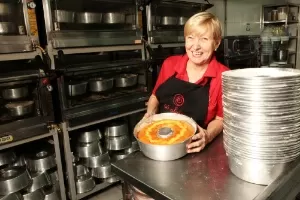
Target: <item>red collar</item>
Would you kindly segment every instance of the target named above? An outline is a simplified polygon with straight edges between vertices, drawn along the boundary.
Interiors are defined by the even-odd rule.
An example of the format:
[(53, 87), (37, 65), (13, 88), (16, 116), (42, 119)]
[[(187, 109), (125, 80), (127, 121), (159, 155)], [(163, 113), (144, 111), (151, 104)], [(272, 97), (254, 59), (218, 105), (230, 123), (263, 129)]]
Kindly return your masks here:
[[(186, 54), (182, 56), (179, 61), (175, 67), (175, 71), (179, 74), (177, 75), (183, 76), (187, 75), (186, 69), (187, 63), (189, 59), (187, 55), (188, 54)], [(207, 68), (207, 69), (204, 74), (203, 77), (216, 77), (217, 75), (217, 67), (216, 67), (218, 63), (215, 56), (213, 56)]]

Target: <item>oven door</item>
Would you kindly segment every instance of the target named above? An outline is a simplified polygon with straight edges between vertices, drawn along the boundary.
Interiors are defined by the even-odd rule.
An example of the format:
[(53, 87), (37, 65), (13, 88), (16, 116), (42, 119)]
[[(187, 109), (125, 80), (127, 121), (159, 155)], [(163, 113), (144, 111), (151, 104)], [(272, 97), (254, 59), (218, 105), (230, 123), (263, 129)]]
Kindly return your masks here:
[(183, 27), (186, 21), (194, 14), (200, 11), (203, 11), (208, 8), (210, 4), (205, 4), (193, 2), (183, 1), (171, 1), (164, 0), (160, 1), (153, 1), (146, 7), (147, 29), (148, 36), (148, 40), (150, 44), (155, 44), (178, 43), (183, 43), (184, 41)]
[(112, 45), (127, 45), (140, 44), (141, 42), (142, 30), (141, 23), (141, 15), (138, 10), (140, 7), (138, 1), (132, 0), (99, 0), (95, 1), (75, 0), (63, 0), (59, 1), (45, 0), (43, 4), (45, 12), (45, 20), (48, 37), (54, 49), (70, 48), (75, 47), (109, 46)]
[(240, 37), (231, 36), (233, 37), (229, 36), (231, 37), (226, 37), (224, 40), (224, 52), (225, 56), (232, 56), (245, 55), (252, 54), (256, 52), (256, 48), (254, 39), (246, 36), (238, 36)]
[(42, 134), (48, 133), (50, 131), (47, 127), (48, 123), (54, 121), (52, 98), (52, 93), (42, 83), (44, 79), (49, 78), (41, 74), (38, 68), (42, 63), (32, 60), (29, 61), (19, 60), (17, 61), (3, 61), (0, 63), (2, 67), (0, 70), (0, 145), (24, 139)]
[(250, 68), (254, 68), (259, 67), (258, 64), (258, 60), (256, 55), (251, 55), (247, 56), (243, 56), (229, 57), (225, 57), (224, 60), (223, 64), (231, 69), (237, 69)]
[[(113, 61), (108, 61), (85, 63), (71, 65), (67, 65), (60, 71), (61, 75), (57, 80), (57, 85), (59, 92), (62, 120), (68, 123), (69, 130), (72, 130), (104, 121), (111, 118), (145, 110), (145, 103), (149, 98), (152, 87), (152, 73), (150, 69), (151, 65), (147, 62), (140, 59), (129, 60), (129, 55), (122, 54), (112, 56)], [(90, 60), (95, 57), (92, 55)]]
[[(20, 53), (29, 52), (33, 51), (33, 47), (32, 42), (33, 41), (38, 45), (38, 33), (37, 28), (34, 2), (31, 0), (24, 1), (16, 0), (11, 0), (9, 1), (1, 1), (0, 4), (0, 53)], [(33, 7), (29, 6), (33, 4)]]

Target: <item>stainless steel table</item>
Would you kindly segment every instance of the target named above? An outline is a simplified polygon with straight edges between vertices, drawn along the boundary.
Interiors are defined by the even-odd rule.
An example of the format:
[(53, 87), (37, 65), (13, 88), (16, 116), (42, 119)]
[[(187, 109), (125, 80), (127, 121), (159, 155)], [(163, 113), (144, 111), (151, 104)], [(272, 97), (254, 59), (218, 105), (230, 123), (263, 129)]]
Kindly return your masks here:
[(153, 198), (157, 200), (161, 200), (165, 199), (172, 200), (244, 200), (281, 199), (294, 199), (300, 188), (300, 171), (299, 160), (290, 164), (286, 173), (276, 179), (273, 183), (268, 186), (257, 185), (246, 182), (238, 178), (230, 172), (225, 152), (223, 147), (222, 136), (218, 136), (203, 152), (188, 155), (178, 160), (165, 162), (155, 161), (144, 156), (141, 152), (137, 152), (127, 157), (112, 164), (113, 171), (125, 181), (133, 185)]

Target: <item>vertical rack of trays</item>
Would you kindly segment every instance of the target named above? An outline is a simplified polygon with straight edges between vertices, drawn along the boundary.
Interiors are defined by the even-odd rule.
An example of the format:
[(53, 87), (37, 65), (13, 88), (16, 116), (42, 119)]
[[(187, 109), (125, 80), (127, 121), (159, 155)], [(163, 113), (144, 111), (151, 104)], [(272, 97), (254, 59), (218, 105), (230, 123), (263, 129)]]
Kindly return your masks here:
[(265, 30), (266, 28), (271, 29), (272, 35), (270, 39), (272, 43), (272, 54), (271, 59), (269, 65), (271, 67), (280, 67), (295, 68), (297, 63), (298, 46), (299, 40), (298, 41), (299, 35), (298, 27), (299, 19), (299, 5), (290, 3), (282, 3), (284, 4), (263, 5), (262, 11), (261, 24), (261, 29)]

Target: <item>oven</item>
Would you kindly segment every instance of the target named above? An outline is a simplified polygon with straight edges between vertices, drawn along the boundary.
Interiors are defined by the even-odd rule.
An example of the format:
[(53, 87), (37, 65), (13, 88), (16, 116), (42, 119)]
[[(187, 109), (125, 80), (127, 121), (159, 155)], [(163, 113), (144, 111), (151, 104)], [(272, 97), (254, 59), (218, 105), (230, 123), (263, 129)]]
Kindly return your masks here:
[[(36, 12), (35, 8), (36, 6), (33, 0), (5, 0), (0, 2), (0, 54), (13, 54), (19, 53), (20, 55), (16, 56), (15, 59), (26, 58), (33, 58), (37, 55), (36, 50), (36, 45), (39, 45), (38, 34), (38, 29), (36, 19)], [(11, 55), (1, 55), (1, 60), (4, 59), (8, 60)]]
[(259, 67), (258, 58), (259, 57), (255, 54), (256, 55), (245, 56), (227, 57), (224, 58), (220, 60), (219, 61), (223, 64), (229, 68), (233, 70), (234, 69), (252, 68), (256, 68)]
[(260, 43), (259, 36), (227, 36), (222, 39), (222, 40), (220, 45), (216, 52), (216, 56), (217, 60), (223, 64), (231, 69), (251, 68), (255, 68), (260, 66), (260, 52)]
[(141, 59), (141, 50), (125, 50), (123, 51), (114, 51), (108, 52), (66, 55), (62, 53), (55, 59), (56, 70), (58, 75), (56, 87), (57, 87), (61, 110), (62, 121), (66, 122), (70, 130), (72, 130), (94, 124), (102, 120), (107, 120), (115, 116), (128, 114), (138, 111), (145, 110), (145, 103), (148, 99), (152, 90), (152, 67), (151, 63)]
[(142, 29), (141, 18), (142, 3), (138, 0), (75, 0), (43, 0), (43, 4), (46, 32), (49, 51), (58, 49), (102, 46), (129, 45), (141, 44)]
[(256, 53), (257, 49), (257, 41), (258, 37), (242, 36), (227, 36), (226, 38), (225, 36), (219, 48), (223, 48), (224, 52), (224, 55), (229, 57), (229, 56), (248, 55)]
[(156, 0), (158, 1), (152, 0), (154, 1), (147, 1), (149, 2), (146, 8), (147, 29), (148, 41), (150, 45), (174, 43), (184, 43), (184, 37), (183, 30), (185, 22), (194, 14), (207, 9), (213, 6), (212, 4), (200, 3), (184, 1), (176, 1), (178, 0), (173, 1), (169, 0)]
[(21, 140), (49, 132), (48, 125), (54, 121), (52, 98), (52, 88), (50, 85), (49, 76), (46, 76), (43, 69), (39, 68), (44, 65), (40, 56), (37, 56), (36, 58), (28, 60), (0, 61), (1, 68), (0, 69), (0, 145)]

